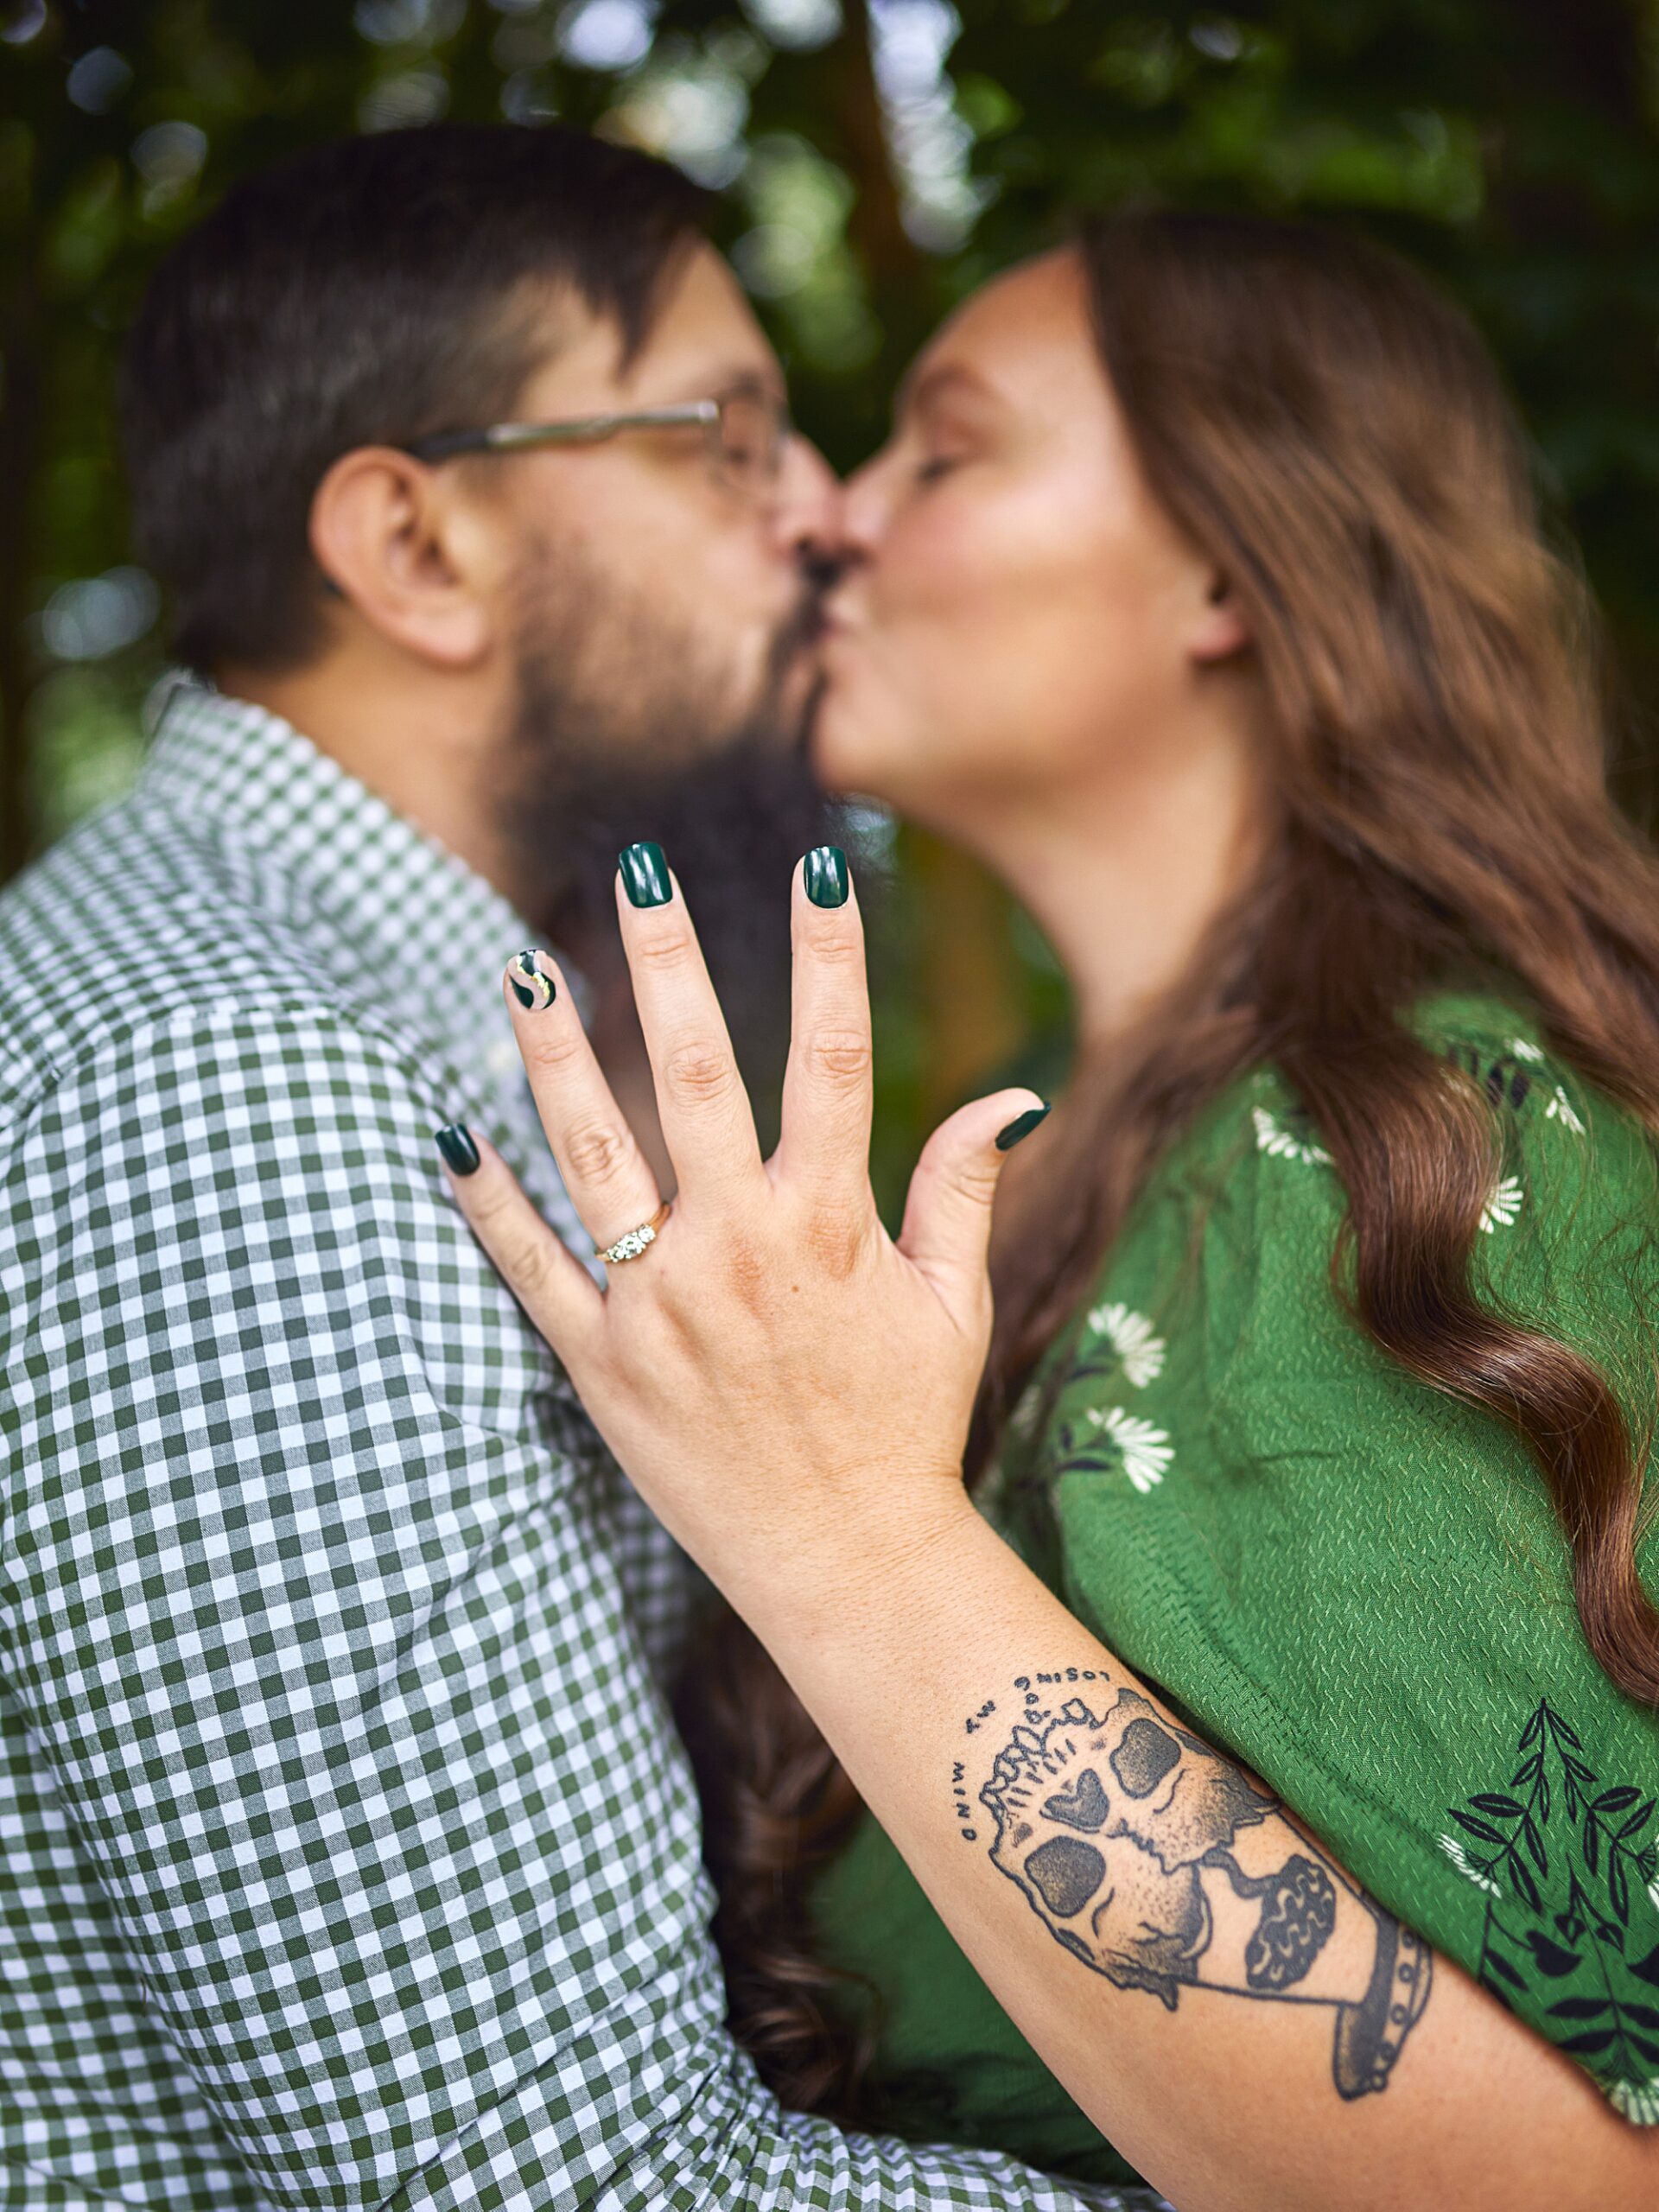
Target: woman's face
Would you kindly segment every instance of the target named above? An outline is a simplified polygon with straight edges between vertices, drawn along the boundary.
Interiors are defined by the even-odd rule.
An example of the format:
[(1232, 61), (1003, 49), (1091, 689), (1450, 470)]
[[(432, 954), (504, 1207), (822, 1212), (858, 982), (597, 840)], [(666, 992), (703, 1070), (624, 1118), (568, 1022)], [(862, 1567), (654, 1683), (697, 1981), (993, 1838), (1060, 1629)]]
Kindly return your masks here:
[(974, 830), (1014, 804), (1051, 801), (1132, 768), (1171, 743), (1203, 662), (1236, 650), (1241, 630), (1211, 568), (1156, 506), (1143, 482), (1091, 335), (1081, 268), (1065, 250), (1028, 263), (975, 295), (930, 342), (905, 379), (889, 443), (847, 484), (842, 513), (848, 570), (830, 597), (825, 691), (814, 735), (815, 764), (831, 789), (865, 793), (978, 844)]

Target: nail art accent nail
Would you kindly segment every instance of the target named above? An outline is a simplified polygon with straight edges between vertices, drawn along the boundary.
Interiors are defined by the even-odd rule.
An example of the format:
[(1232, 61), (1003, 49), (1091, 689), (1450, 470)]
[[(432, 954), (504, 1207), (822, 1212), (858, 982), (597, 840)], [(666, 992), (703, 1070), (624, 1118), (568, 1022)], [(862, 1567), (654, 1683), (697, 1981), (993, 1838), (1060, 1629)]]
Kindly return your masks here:
[(670, 902), (674, 892), (662, 847), (654, 842), (639, 842), (626, 847), (619, 856), (619, 864), (629, 900), (635, 908), (652, 907)]
[(551, 1004), (556, 995), (556, 988), (551, 976), (542, 970), (538, 951), (529, 950), (516, 954), (507, 966), (507, 980), (518, 1003), (526, 1009), (542, 1009)]
[(822, 908), (836, 908), (843, 905), (849, 897), (849, 876), (846, 855), (842, 849), (830, 844), (814, 849), (806, 855), (804, 863), (804, 887), (810, 902)]
[(443, 1126), (435, 1132), (435, 1141), (444, 1160), (456, 1175), (464, 1177), (474, 1173), (480, 1166), (480, 1155), (467, 1128), (461, 1123)]
[(1046, 1103), (1020, 1114), (999, 1134), (995, 1141), (997, 1150), (1004, 1152), (1009, 1151), (1032, 1132), (1046, 1119), (1051, 1109), (1050, 1105)]

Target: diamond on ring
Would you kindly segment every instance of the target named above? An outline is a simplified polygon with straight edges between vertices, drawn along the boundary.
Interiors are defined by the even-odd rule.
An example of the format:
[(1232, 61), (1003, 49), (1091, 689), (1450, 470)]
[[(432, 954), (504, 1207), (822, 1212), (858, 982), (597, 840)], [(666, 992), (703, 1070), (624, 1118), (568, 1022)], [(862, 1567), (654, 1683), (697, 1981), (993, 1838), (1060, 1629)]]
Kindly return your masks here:
[(651, 1220), (627, 1232), (601, 1251), (600, 1257), (609, 1265), (639, 1258), (656, 1239), (659, 1227), (667, 1216), (669, 1206), (665, 1202)]

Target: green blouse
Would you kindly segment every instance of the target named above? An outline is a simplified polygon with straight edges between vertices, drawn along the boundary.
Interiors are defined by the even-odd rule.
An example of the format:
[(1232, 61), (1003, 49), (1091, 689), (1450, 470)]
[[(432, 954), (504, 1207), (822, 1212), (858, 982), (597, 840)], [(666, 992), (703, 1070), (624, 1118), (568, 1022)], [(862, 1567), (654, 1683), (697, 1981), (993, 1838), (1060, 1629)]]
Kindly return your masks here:
[[(1346, 1200), (1325, 1152), (1282, 1078), (1263, 1067), (1216, 1099), (1153, 1175), (1083, 1310), (1033, 1377), (980, 1497), (982, 1509), (1070, 1608), (1202, 1734), (1255, 1770), (1378, 1900), (1585, 2067), (1630, 2121), (1659, 2123), (1659, 1719), (1617, 1691), (1586, 1647), (1574, 1609), (1568, 1549), (1534, 1461), (1497, 1421), (1421, 1384), (1372, 1344), (1332, 1290), (1330, 1260)], [(1484, 1215), (1474, 1266), (1487, 1298), (1583, 1347), (1617, 1387), (1640, 1435), (1655, 1409), (1654, 1321), (1659, 1320), (1659, 1174), (1646, 1133), (1546, 1055), (1535, 1020), (1497, 996), (1440, 994), (1413, 1017), (1419, 1035), (1481, 1081), (1501, 1116), (1508, 1154)], [(878, 1825), (868, 1818), (813, 1894), (819, 1955), (862, 1977), (876, 1996), (877, 2074), (896, 2133), (994, 2145), (1055, 2170), (1108, 2180), (1128, 2171), (1049, 2074), (970, 1967)], [(1649, 1589), (1659, 1586), (1659, 1544), (1649, 1535), (1638, 1555)]]

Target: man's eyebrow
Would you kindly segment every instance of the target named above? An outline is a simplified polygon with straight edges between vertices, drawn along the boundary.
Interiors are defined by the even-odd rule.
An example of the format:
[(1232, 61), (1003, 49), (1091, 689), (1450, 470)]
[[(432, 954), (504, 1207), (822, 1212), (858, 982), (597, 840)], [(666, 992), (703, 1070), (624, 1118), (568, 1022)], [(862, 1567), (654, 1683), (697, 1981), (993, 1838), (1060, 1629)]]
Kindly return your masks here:
[(702, 390), (711, 396), (752, 394), (770, 398), (786, 398), (786, 391), (781, 376), (751, 361), (730, 364), (702, 380)]

